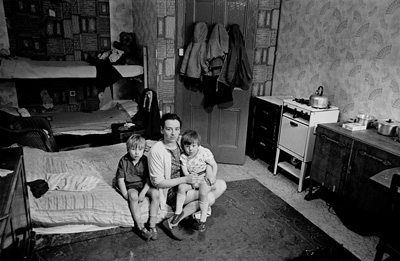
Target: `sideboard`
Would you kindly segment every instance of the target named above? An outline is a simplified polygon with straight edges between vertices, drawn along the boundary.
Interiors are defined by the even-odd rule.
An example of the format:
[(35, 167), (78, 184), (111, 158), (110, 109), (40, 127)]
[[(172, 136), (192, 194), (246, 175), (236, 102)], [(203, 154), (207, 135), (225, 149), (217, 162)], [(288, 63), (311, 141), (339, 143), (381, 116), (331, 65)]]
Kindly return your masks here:
[(370, 129), (359, 131), (351, 131), (341, 127), (342, 123), (331, 123), (327, 124), (319, 124), (316, 131), (316, 140), (310, 172), (311, 185), (308, 193), (306, 199), (313, 199), (313, 184), (318, 183), (325, 188), (344, 199), (348, 203), (356, 208), (360, 209), (374, 217), (381, 216), (386, 206), (387, 198), (386, 189), (369, 178), (384, 170), (400, 166), (400, 142), (398, 142), (397, 137), (389, 137), (378, 134), (376, 129)]

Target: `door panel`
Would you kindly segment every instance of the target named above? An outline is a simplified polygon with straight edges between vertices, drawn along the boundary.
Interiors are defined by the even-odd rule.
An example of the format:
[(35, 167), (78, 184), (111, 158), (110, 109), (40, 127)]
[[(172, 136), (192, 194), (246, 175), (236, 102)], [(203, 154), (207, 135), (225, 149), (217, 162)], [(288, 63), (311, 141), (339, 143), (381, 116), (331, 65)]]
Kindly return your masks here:
[[(218, 105), (214, 106), (211, 110), (206, 110), (203, 106), (204, 95), (201, 90), (201, 86), (195, 86), (183, 83), (185, 79), (180, 78), (176, 81), (177, 87), (177, 112), (182, 118), (183, 123), (182, 130), (192, 128), (197, 129), (202, 137), (202, 145), (210, 149), (213, 153), (217, 162), (221, 163), (240, 164), (244, 164), (245, 160), (245, 154), (248, 114), (249, 110), (250, 90), (245, 91), (240, 89), (233, 90), (233, 102), (228, 104)], [(183, 28), (182, 32), (177, 31), (178, 35), (178, 42), (182, 41), (185, 48), (191, 40), (195, 23), (201, 21), (205, 22), (208, 26), (210, 34), (215, 24), (219, 23), (227, 27), (231, 24), (239, 24), (242, 33), (245, 40), (247, 53), (250, 63), (253, 64), (253, 58), (258, 0), (238, 0), (234, 1), (220, 0), (192, 0), (190, 1), (184, 1)], [(177, 57), (177, 66), (179, 71), (182, 57)], [(179, 40), (179, 34), (183, 38)]]

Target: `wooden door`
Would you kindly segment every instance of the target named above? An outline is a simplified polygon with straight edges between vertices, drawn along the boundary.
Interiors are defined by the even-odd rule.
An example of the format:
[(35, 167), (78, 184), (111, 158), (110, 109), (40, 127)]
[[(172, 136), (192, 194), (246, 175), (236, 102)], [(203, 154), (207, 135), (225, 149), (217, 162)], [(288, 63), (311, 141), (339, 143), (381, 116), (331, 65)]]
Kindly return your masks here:
[[(217, 162), (221, 163), (236, 164), (244, 164), (245, 160), (245, 153), (250, 95), (251, 90), (234, 89), (233, 94), (233, 103), (227, 104), (220, 106), (214, 106), (212, 110), (207, 110), (202, 106), (204, 97), (201, 88), (191, 85), (185, 85), (183, 80), (180, 76), (176, 83), (176, 89), (177, 96), (175, 101), (177, 113), (182, 116), (183, 124), (183, 130), (190, 128), (198, 129), (202, 137), (202, 145), (212, 150)], [(245, 40), (247, 53), (251, 66), (253, 63), (253, 54), (255, 43), (255, 36), (258, 0), (237, 0), (233, 1), (223, 0), (187, 0), (182, 3), (182, 7), (183, 13), (179, 15), (179, 9), (178, 7), (177, 38), (178, 47), (186, 47), (191, 39), (194, 25), (196, 22), (203, 21), (209, 26), (209, 35), (213, 27), (217, 22), (227, 27), (232, 24), (238, 24)], [(181, 56), (177, 56), (177, 60), (178, 72), (180, 67), (182, 58)]]
[(317, 127), (317, 133), (315, 143), (313, 160), (311, 164), (310, 176), (312, 180), (321, 184), (326, 188), (335, 193), (342, 196), (345, 192), (344, 190), (350, 157), (353, 144), (352, 139), (346, 137), (321, 127)]

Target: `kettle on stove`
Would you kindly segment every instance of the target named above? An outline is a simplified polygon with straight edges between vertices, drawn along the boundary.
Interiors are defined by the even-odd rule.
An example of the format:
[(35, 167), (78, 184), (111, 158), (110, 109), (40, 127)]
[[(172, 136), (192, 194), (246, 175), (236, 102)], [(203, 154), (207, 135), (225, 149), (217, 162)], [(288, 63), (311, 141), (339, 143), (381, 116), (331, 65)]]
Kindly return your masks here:
[(312, 94), (309, 99), (309, 106), (313, 106), (312, 107), (321, 109), (330, 107), (329, 106), (329, 104), (328, 97), (323, 95), (323, 87), (321, 86), (319, 86), (315, 93), (316, 94)]

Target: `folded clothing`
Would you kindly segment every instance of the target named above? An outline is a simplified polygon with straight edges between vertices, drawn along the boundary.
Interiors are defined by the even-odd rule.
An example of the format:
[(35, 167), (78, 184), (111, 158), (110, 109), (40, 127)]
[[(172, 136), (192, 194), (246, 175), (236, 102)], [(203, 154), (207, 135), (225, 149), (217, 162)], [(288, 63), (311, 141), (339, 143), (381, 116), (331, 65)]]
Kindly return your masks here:
[(89, 191), (95, 188), (97, 184), (100, 180), (93, 176), (84, 176), (72, 175), (68, 173), (63, 173), (55, 174), (47, 173), (46, 176), (47, 182), (49, 185), (49, 190), (53, 190), (74, 191)]

